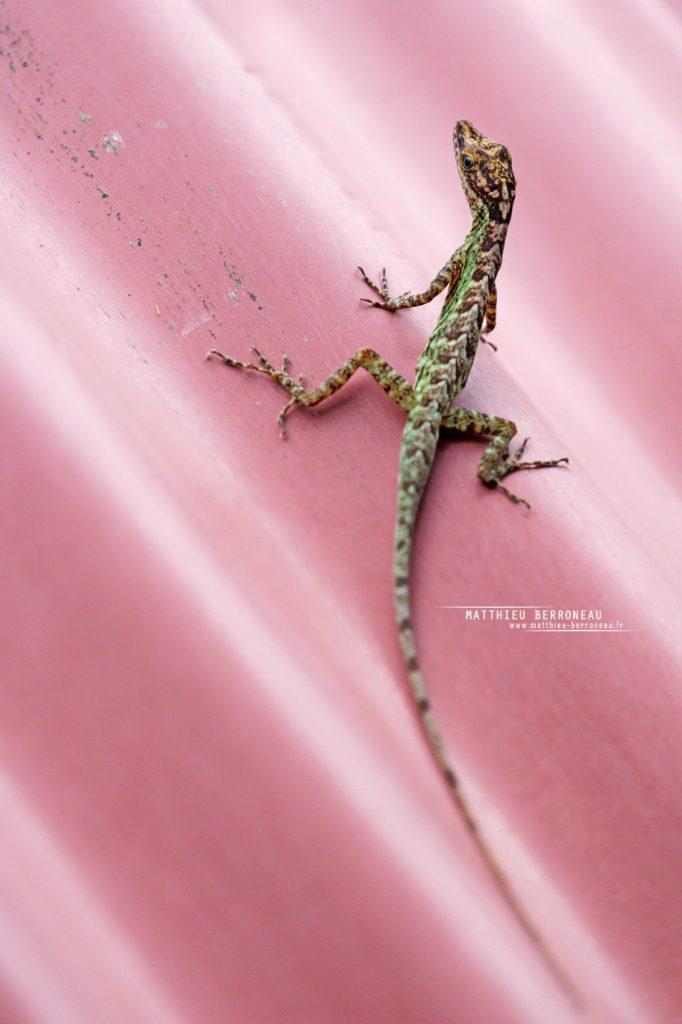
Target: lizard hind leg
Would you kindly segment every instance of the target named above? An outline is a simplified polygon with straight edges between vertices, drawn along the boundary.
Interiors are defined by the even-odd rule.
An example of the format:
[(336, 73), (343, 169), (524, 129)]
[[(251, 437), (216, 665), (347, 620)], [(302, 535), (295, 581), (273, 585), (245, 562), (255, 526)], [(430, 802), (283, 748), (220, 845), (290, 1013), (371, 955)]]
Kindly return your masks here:
[(301, 377), (294, 381), (289, 372), (289, 357), (283, 354), (282, 367), (278, 371), (256, 346), (251, 346), (251, 350), (258, 359), (258, 363), (240, 361), (228, 356), (216, 349), (210, 349), (206, 356), (207, 359), (213, 356), (220, 358), (225, 364), (233, 368), (262, 373), (274, 380), (289, 392), (291, 399), (278, 415), (278, 421), (282, 435), (286, 437), (285, 417), (290, 408), (296, 403), (305, 392)]
[(379, 355), (374, 350), (367, 348), (360, 349), (317, 387), (307, 392), (303, 384), (302, 377), (295, 379), (290, 375), (288, 357), (284, 357), (282, 368), (278, 370), (257, 348), (251, 347), (259, 363), (239, 361), (215, 349), (208, 351), (207, 358), (215, 356), (232, 368), (258, 372), (268, 376), (288, 392), (290, 399), (280, 412), (278, 418), (281, 435), (286, 436), (286, 417), (291, 409), (297, 405), (312, 407), (329, 397), (341, 388), (360, 367), (367, 371), (392, 399), (405, 411), (410, 411), (414, 401), (414, 394), (411, 385)]
[(477, 471), (477, 475), (486, 486), (499, 489), (514, 503), (523, 505), (530, 509), (530, 504), (507, 489), (501, 482), (507, 475), (520, 470), (556, 467), (570, 462), (567, 457), (550, 460), (521, 461), (529, 438), (525, 439), (514, 454), (510, 453), (509, 446), (517, 431), (516, 425), (512, 421), (463, 408), (453, 408), (441, 425), (447, 429), (454, 429), (462, 433), (492, 437), (481, 456)]

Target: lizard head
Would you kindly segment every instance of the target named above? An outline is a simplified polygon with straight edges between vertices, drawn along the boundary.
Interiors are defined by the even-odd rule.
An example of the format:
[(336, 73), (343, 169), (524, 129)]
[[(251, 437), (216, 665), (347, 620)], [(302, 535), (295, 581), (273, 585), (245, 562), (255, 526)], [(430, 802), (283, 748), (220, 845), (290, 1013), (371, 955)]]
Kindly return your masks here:
[(510, 219), (516, 188), (510, 155), (506, 147), (493, 141), (482, 134), (469, 121), (461, 120), (456, 123), (453, 135), (454, 145), (460, 178), (471, 209), (474, 214), (482, 212), (486, 207), (492, 220), (505, 222)]

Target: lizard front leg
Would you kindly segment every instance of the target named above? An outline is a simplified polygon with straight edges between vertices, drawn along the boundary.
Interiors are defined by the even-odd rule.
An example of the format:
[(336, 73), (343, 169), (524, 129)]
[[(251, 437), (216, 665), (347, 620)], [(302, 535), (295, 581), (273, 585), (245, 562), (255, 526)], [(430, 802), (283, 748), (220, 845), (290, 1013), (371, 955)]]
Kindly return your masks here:
[(366, 284), (379, 295), (382, 301), (378, 301), (366, 298), (360, 300), (370, 305), (391, 311), (426, 304), (438, 295), (448, 286), (453, 287), (458, 281), (461, 271), (461, 257), (458, 249), (439, 272), (425, 291), (415, 294), (407, 292), (397, 297), (389, 296), (385, 269), (382, 270), (379, 284), (370, 279), (361, 266), (357, 268)]
[(496, 323), (497, 299), (497, 291), (496, 282), (493, 281), (489, 293), (486, 308), (484, 330), (488, 335), (495, 327)]
[(309, 392), (304, 388), (301, 377), (296, 381), (289, 373), (289, 363), (286, 355), (281, 369), (277, 370), (257, 348), (251, 347), (258, 359), (258, 363), (242, 362), (213, 349), (207, 353), (207, 357), (216, 356), (230, 367), (263, 373), (271, 378), (288, 392), (291, 397), (278, 416), (278, 421), (282, 435), (286, 437), (285, 417), (295, 405), (310, 407), (316, 405), (339, 390), (359, 368), (365, 369), (379, 384), (384, 391), (406, 412), (413, 406), (414, 394), (411, 385), (379, 355), (374, 350), (367, 348), (360, 349), (317, 387)]
[(489, 340), (487, 336), (495, 327), (496, 323), (497, 297), (497, 293), (496, 282), (493, 281), (488, 297), (485, 314), (484, 332), (480, 333), (480, 341), (488, 345), (495, 351), (497, 351), (497, 345)]
[(554, 460), (521, 461), (529, 438), (525, 439), (513, 455), (509, 451), (510, 442), (517, 432), (517, 427), (512, 421), (463, 408), (455, 407), (443, 420), (441, 426), (447, 429), (454, 429), (465, 434), (486, 435), (492, 437), (480, 460), (477, 472), (478, 476), (486, 486), (500, 489), (509, 499), (530, 509), (529, 503), (508, 490), (500, 481), (511, 473), (520, 470), (554, 467), (569, 462), (567, 456)]

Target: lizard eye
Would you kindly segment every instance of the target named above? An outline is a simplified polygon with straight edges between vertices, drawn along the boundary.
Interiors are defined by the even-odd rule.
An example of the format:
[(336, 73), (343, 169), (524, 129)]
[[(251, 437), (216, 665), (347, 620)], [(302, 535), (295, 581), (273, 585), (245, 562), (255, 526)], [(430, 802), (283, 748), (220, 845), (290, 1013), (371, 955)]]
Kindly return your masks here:
[(462, 157), (462, 163), (465, 168), (470, 169), (474, 164), (474, 159), (469, 155), (467, 154)]

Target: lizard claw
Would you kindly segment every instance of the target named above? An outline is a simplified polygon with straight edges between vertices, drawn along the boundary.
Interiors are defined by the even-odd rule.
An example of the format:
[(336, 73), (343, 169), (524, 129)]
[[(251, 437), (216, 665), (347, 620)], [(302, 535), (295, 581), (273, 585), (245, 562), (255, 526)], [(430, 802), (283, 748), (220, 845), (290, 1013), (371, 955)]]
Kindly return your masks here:
[(277, 372), (275, 368), (256, 346), (252, 345), (250, 348), (258, 360), (261, 365), (268, 373), (273, 374)]
[[(389, 294), (385, 268), (382, 267), (379, 285), (369, 277), (361, 266), (357, 267), (366, 285), (378, 294), (384, 303), (390, 303), (391, 299)], [(388, 306), (380, 306), (380, 308), (391, 308)], [(379, 305), (377, 302), (373, 304)]]
[(532, 508), (529, 502), (524, 499), (519, 497), (511, 492), (503, 485), (499, 482), (497, 482), (496, 487), (504, 493), (513, 503), (523, 505), (529, 510)]
[(524, 452), (528, 442), (531, 439), (527, 436), (520, 445), (515, 454), (512, 460), (516, 463), (519, 462)]
[(292, 397), (288, 403), (283, 407), (278, 415), (277, 420), (280, 431), (280, 436), (285, 441), (288, 437), (286, 425), (286, 417), (289, 411), (298, 403), (297, 399)]

